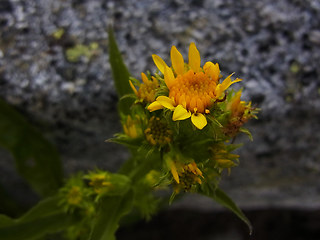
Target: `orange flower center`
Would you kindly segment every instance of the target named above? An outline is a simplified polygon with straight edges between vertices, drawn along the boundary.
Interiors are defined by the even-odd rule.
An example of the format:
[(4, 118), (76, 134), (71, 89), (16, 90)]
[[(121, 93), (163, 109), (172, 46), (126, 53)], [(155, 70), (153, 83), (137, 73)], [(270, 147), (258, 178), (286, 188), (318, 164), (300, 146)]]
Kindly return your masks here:
[(211, 99), (215, 97), (216, 82), (211, 79), (206, 73), (201, 72), (195, 73), (190, 69), (188, 72), (182, 75), (178, 75), (174, 82), (170, 88), (169, 97), (175, 100), (176, 105), (182, 105), (188, 110), (192, 112), (205, 113), (205, 110), (209, 107), (211, 103)]

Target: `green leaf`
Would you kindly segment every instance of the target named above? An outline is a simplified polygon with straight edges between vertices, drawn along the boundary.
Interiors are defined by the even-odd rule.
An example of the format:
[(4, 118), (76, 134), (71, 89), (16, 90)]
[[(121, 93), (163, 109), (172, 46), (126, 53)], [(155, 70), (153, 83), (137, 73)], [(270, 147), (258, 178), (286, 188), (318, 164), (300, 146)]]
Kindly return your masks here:
[(132, 208), (133, 202), (133, 194), (131, 189), (123, 196), (105, 196), (101, 198), (98, 207), (98, 211), (97, 209), (98, 214), (93, 226), (93, 229), (90, 236), (89, 240), (115, 240), (115, 233), (119, 226), (119, 222), (122, 217), (130, 212)]
[(45, 199), (41, 201), (36, 205), (32, 208), (26, 213), (18, 219), (16, 220), (19, 222), (23, 222), (32, 221), (40, 217), (43, 217), (57, 213), (63, 212), (62, 211), (61, 207), (60, 209), (58, 204), (60, 200), (61, 199), (57, 196), (53, 196)]
[(60, 213), (35, 220), (35, 221), (19, 223), (1, 228), (0, 229), (0, 235), (2, 239), (11, 240), (16, 240), (20, 239), (27, 240), (36, 239), (46, 235), (47, 234), (56, 232), (60, 231), (64, 229), (72, 223), (72, 217), (67, 215), (63, 213)]
[(210, 191), (210, 193), (206, 192), (203, 192), (203, 194), (211, 198), (217, 202), (218, 203), (232, 211), (235, 214), (245, 223), (246, 223), (249, 229), (249, 232), (251, 235), (252, 231), (252, 226), (249, 220), (244, 214), (241, 210), (226, 193), (224, 193), (221, 189), (217, 188), (213, 191), (215, 192)]
[(56, 149), (43, 137), (39, 131), (38, 131), (27, 122), (25, 118), (2, 100), (0, 100), (0, 145), (11, 152), (15, 159), (16, 166), (19, 174), (25, 178), (28, 183), (32, 186), (35, 191), (44, 196), (48, 196), (57, 190), (62, 183), (62, 176), (63, 176), (61, 163)]
[(0, 228), (12, 225), (14, 222), (14, 220), (7, 216), (2, 214), (0, 214)]
[(134, 93), (133, 92), (129, 84), (129, 80), (130, 74), (123, 60), (116, 41), (113, 31), (111, 27), (110, 26), (108, 31), (109, 49), (109, 59), (111, 66), (117, 92), (120, 98), (126, 94)]
[(123, 60), (120, 52), (118, 48), (116, 40), (114, 36), (113, 31), (111, 27), (110, 26), (108, 31), (109, 49), (109, 60), (111, 67), (114, 81), (117, 92), (120, 99), (118, 104), (119, 112), (127, 115), (129, 113), (129, 109), (132, 104), (134, 101), (134, 99), (127, 98), (123, 98), (121, 97), (125, 95), (134, 93), (130, 86), (129, 81), (130, 74)]
[(15, 240), (20, 239), (27, 240), (36, 239), (46, 235), (47, 234), (57, 232), (62, 230), (66, 228), (78, 220), (71, 215), (68, 215), (62, 211), (62, 209), (58, 207), (58, 197), (51, 197), (40, 202), (28, 212), (20, 218), (16, 219), (11, 219), (3, 215), (0, 215), (0, 233), (1, 239), (11, 240)]

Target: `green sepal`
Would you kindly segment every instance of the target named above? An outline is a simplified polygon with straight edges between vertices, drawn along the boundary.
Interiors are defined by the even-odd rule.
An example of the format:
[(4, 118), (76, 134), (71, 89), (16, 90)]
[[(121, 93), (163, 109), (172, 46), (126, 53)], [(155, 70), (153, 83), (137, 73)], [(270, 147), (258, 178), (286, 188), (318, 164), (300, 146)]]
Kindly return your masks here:
[(226, 144), (225, 146), (227, 151), (230, 152), (231, 152), (243, 146), (243, 143), (239, 143), (235, 144), (234, 143), (230, 144)]
[(144, 139), (141, 138), (143, 137), (135, 138), (136, 139), (131, 138), (124, 134), (117, 134), (116, 133), (115, 138), (113, 138), (106, 140), (106, 142), (110, 142), (120, 144), (128, 147), (129, 148), (133, 148), (137, 149), (137, 148), (141, 147), (141, 145)]
[(39, 131), (29, 124), (25, 118), (10, 106), (2, 100), (0, 98), (0, 145), (11, 152), (15, 160), (17, 170), (22, 177), (29, 183), (36, 192), (43, 196), (48, 196), (55, 192), (62, 184), (63, 175), (61, 162), (57, 151), (42, 135)]
[(247, 129), (242, 127), (238, 130), (243, 133), (244, 133), (249, 137), (250, 141), (253, 141), (253, 138), (251, 132)]

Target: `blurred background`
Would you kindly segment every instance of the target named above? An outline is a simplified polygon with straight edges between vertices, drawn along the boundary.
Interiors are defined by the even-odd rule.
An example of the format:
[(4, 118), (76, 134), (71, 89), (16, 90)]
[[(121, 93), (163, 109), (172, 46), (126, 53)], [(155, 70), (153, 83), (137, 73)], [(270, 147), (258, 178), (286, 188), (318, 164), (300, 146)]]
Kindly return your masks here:
[[(239, 85), (244, 88), (244, 98), (260, 108), (259, 120), (252, 120), (247, 126), (252, 133), (254, 141), (250, 142), (245, 135), (242, 140), (246, 143), (239, 151), (241, 164), (222, 180), (221, 186), (244, 211), (252, 222), (254, 227), (253, 235), (249, 236), (245, 225), (233, 215), (205, 198), (191, 195), (160, 213), (147, 223), (143, 221), (123, 228), (118, 232), (118, 239), (292, 239), (319, 239), (320, 233), (320, 79), (320, 2), (316, 0), (164, 0), (160, 1), (144, 0), (0, 0), (0, 97), (13, 106), (44, 134), (47, 139), (55, 145), (61, 155), (65, 176), (80, 170), (90, 170), (96, 166), (112, 171), (116, 171), (129, 154), (121, 147), (104, 141), (121, 130), (116, 110), (117, 96), (113, 85), (108, 56), (107, 26), (112, 25), (125, 62), (132, 76), (139, 78), (141, 72), (156, 70), (150, 54), (157, 54), (169, 63), (170, 46), (175, 45), (186, 58), (190, 42), (195, 42), (201, 54), (202, 63), (207, 61), (218, 62), (224, 77), (235, 71), (235, 76), (244, 79)], [(0, 149), (0, 182), (6, 192), (26, 210), (40, 199), (16, 172), (13, 160), (9, 153)]]

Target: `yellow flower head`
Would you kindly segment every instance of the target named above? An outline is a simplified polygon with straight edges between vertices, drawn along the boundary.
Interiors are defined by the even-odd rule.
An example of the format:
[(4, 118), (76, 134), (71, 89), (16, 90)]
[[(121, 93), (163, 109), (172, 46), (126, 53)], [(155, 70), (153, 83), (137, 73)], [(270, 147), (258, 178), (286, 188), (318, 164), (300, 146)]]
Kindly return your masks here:
[(88, 201), (87, 195), (88, 197), (88, 192), (84, 183), (83, 179), (83, 175), (80, 173), (76, 175), (71, 177), (59, 191), (60, 200), (59, 205), (63, 207), (66, 212), (71, 212), (79, 208), (83, 209), (87, 208), (88, 204), (87, 205)]
[(141, 100), (146, 102), (149, 103), (153, 102), (155, 100), (155, 96), (156, 90), (159, 86), (158, 80), (154, 77), (152, 77), (152, 81), (148, 79), (148, 77), (143, 73), (141, 73), (141, 77), (143, 82), (139, 86), (139, 87), (138, 91), (130, 80), (129, 83), (136, 96)]
[(109, 189), (107, 188), (112, 186), (112, 185), (110, 181), (110, 177), (108, 173), (106, 172), (100, 171), (102, 172), (92, 172), (85, 176), (85, 178), (89, 180), (89, 185), (92, 186), (95, 193), (99, 194), (103, 193)]
[(210, 113), (209, 108), (215, 101), (219, 99), (227, 88), (234, 83), (241, 81), (241, 79), (231, 80), (232, 74), (225, 79), (222, 83), (219, 83), (220, 73), (219, 65), (211, 62), (206, 62), (202, 68), (201, 65), (201, 61), (199, 52), (194, 43), (191, 43), (189, 49), (189, 62), (185, 63), (181, 54), (174, 45), (171, 49), (171, 59), (172, 65), (171, 69), (158, 55), (152, 55), (155, 64), (163, 75), (165, 83), (169, 90), (169, 96), (160, 96), (152, 103), (148, 107), (149, 112), (164, 108), (167, 108), (174, 111), (172, 119), (175, 121), (186, 119), (190, 117), (192, 122), (198, 129), (202, 129), (207, 125), (207, 121), (205, 115)]
[(74, 186), (70, 188), (67, 194), (67, 200), (68, 204), (73, 205), (77, 205), (81, 202), (83, 195), (82, 197), (82, 192), (80, 187), (78, 186)]
[(172, 136), (172, 131), (168, 128), (167, 124), (160, 119), (160, 118), (154, 116), (152, 117), (151, 117), (149, 121), (148, 126), (144, 132), (146, 137), (147, 141), (153, 145), (163, 146), (171, 142)]
[(241, 96), (241, 91), (242, 90), (238, 91), (228, 104), (227, 106), (227, 110), (231, 111), (231, 115), (233, 118), (238, 117), (242, 117), (246, 109), (246, 105), (245, 107), (246, 102), (240, 100)]
[(141, 126), (142, 119), (137, 115), (133, 118), (129, 115), (126, 119), (125, 123), (123, 125), (123, 129), (125, 134), (131, 138), (137, 138), (142, 135), (142, 131)]
[(230, 173), (230, 169), (233, 167), (237, 166), (238, 164), (239, 155), (230, 153), (230, 149), (228, 152), (227, 145), (221, 143), (214, 146), (210, 149), (212, 153), (211, 162), (212, 162), (214, 167), (221, 171), (224, 169), (228, 169), (229, 175)]
[(175, 182), (175, 191), (178, 192), (182, 189), (185, 191), (190, 191), (191, 187), (197, 184), (201, 184), (202, 183), (201, 179), (203, 178), (203, 174), (194, 161), (191, 162), (186, 164), (178, 162), (176, 162), (169, 158), (167, 158), (166, 161), (167, 167), (169, 168)]
[(249, 119), (254, 118), (256, 118), (257, 109), (251, 107), (251, 102), (246, 103), (245, 101), (240, 101), (241, 95), (241, 90), (240, 90), (232, 97), (228, 103), (226, 109), (231, 112), (230, 113), (230, 117), (229, 124), (225, 127), (224, 127), (223, 131), (227, 136), (234, 137), (239, 131), (242, 125), (246, 123)]

